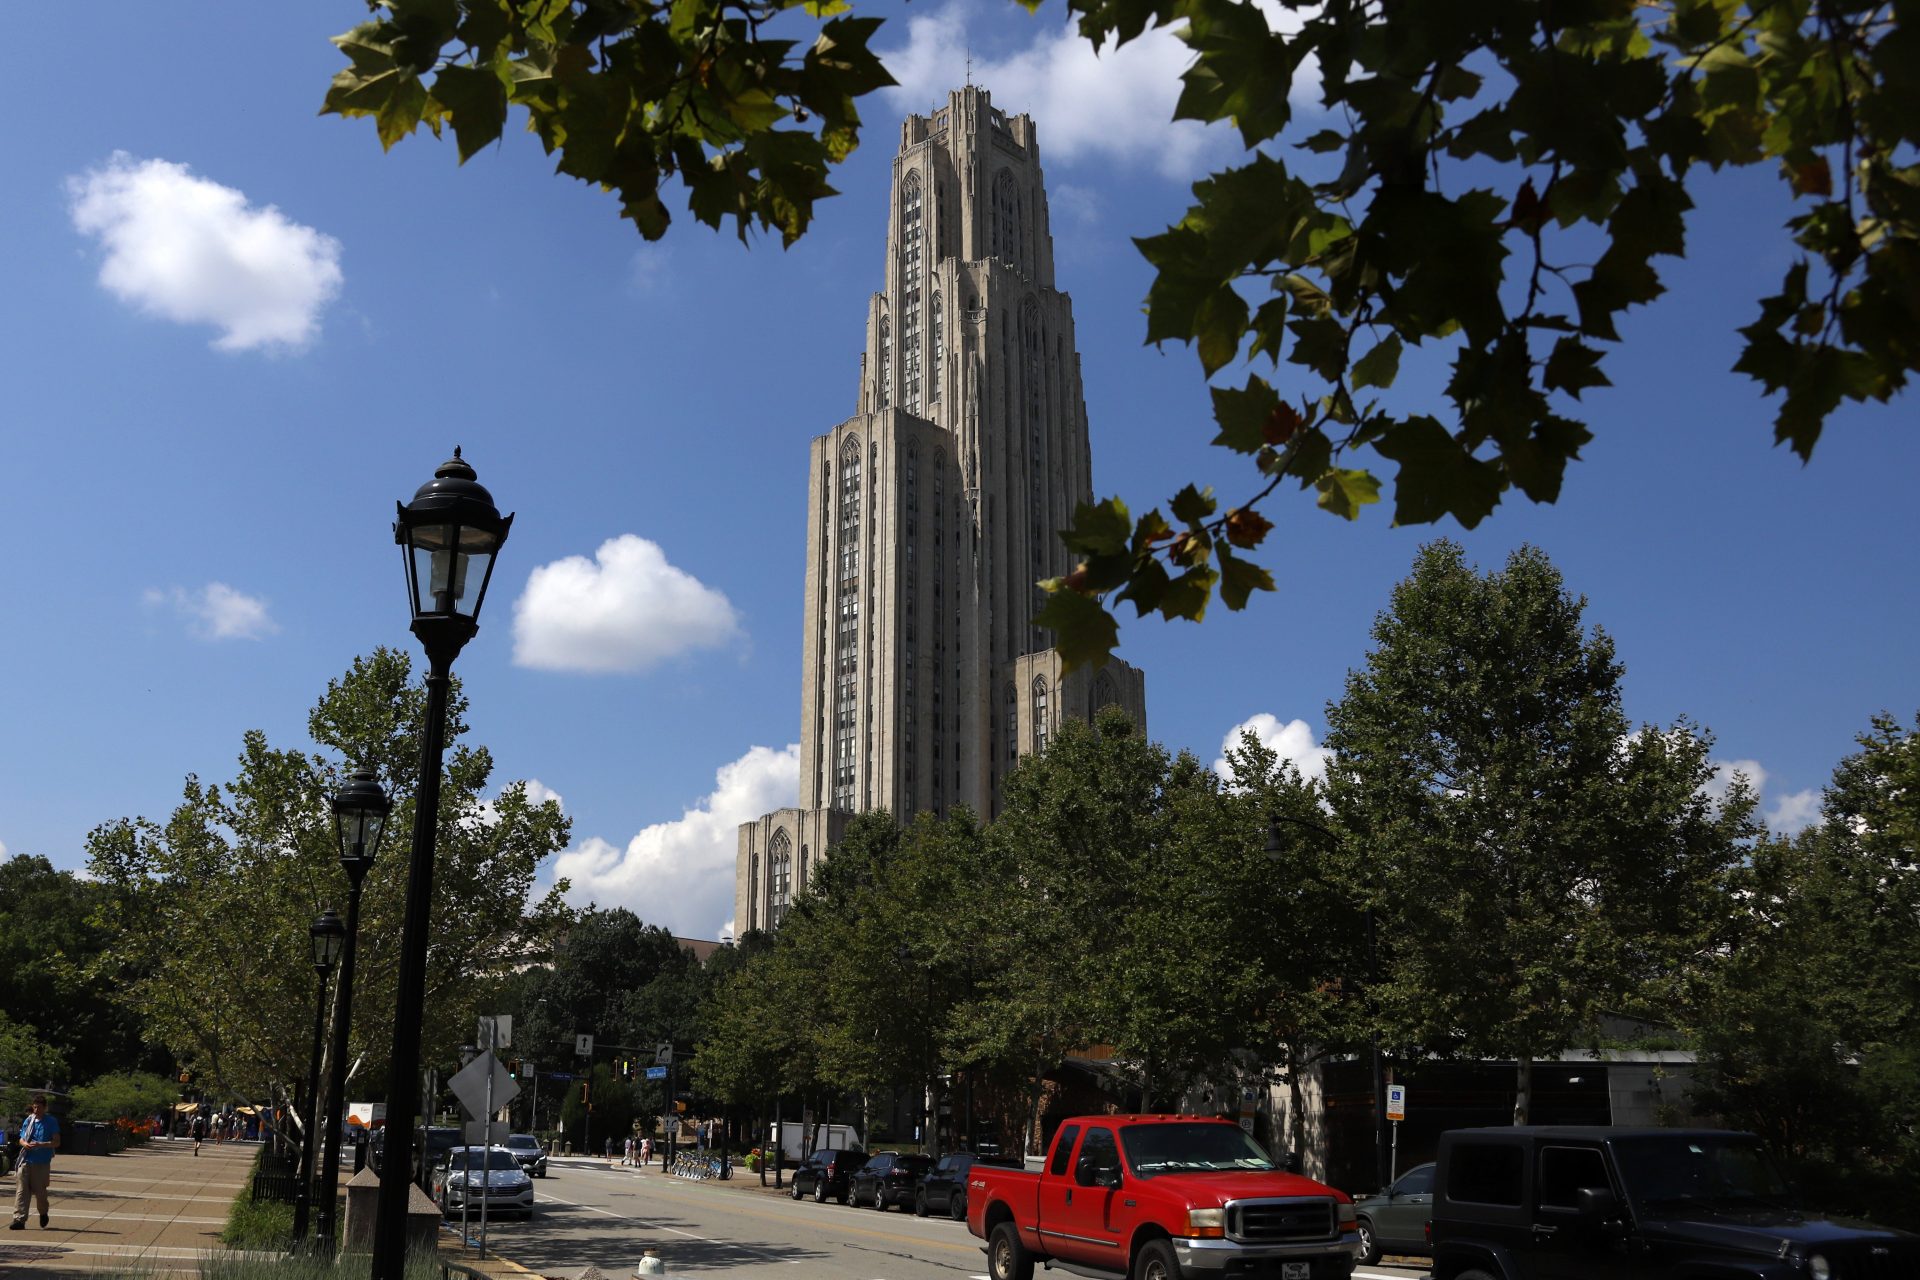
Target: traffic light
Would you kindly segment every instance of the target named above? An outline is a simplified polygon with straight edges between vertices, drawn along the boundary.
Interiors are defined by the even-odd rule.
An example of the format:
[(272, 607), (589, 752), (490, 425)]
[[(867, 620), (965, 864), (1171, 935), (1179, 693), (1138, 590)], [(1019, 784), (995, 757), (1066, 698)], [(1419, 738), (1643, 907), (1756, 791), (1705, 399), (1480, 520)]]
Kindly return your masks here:
[(590, 1090), (591, 1084), (590, 1080), (581, 1080), (581, 1099), (583, 1103), (590, 1103), (591, 1099)]
[(517, 1080), (521, 1078), (521, 1065), (519, 1060), (515, 1059), (510, 1059), (507, 1064), (510, 1077)]
[(178, 1083), (184, 1085), (192, 1083), (192, 1072), (183, 1070), (178, 1074)]
[(685, 1101), (676, 1099), (673, 1104), (674, 1112), (684, 1114), (687, 1109), (687, 1104)]

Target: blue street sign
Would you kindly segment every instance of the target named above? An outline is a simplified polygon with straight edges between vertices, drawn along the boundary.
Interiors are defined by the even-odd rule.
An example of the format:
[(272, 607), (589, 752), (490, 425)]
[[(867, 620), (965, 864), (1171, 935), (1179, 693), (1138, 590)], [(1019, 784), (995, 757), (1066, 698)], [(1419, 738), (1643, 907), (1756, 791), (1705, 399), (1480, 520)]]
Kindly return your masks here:
[(646, 1069), (646, 1079), (653, 1080), (663, 1080), (667, 1077), (668, 1068), (664, 1066), (655, 1066)]
[(571, 1073), (551, 1072), (542, 1072), (541, 1075), (550, 1080), (561, 1081), (570, 1081), (575, 1078)]

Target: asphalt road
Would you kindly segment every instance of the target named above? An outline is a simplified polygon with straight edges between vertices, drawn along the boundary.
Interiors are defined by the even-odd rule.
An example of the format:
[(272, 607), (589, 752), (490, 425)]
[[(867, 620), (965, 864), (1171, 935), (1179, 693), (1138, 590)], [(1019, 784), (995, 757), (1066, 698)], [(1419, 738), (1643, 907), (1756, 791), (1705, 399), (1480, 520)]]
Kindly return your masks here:
[[(736, 1277), (780, 1276), (782, 1280), (984, 1280), (984, 1254), (963, 1224), (895, 1209), (887, 1211), (801, 1201), (759, 1187), (757, 1176), (739, 1170), (740, 1183), (689, 1182), (652, 1172), (556, 1163), (547, 1179), (536, 1180), (536, 1212), (530, 1222), (489, 1223), (490, 1250), (546, 1277), (573, 1277), (590, 1264), (621, 1280), (632, 1275), (644, 1249), (654, 1248), (670, 1274), (726, 1274)], [(1420, 1267), (1363, 1267), (1358, 1274), (1376, 1280), (1416, 1280), (1426, 1274)]]

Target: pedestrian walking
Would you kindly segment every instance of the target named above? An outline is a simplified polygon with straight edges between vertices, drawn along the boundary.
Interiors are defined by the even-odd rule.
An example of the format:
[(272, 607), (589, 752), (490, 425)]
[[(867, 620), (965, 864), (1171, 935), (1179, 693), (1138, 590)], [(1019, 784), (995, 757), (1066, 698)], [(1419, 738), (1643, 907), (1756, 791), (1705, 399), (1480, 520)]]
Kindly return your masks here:
[(30, 1113), (23, 1121), (19, 1131), (20, 1161), (16, 1174), (17, 1188), (10, 1230), (25, 1229), (31, 1201), (37, 1201), (39, 1226), (44, 1229), (49, 1224), (49, 1190), (51, 1165), (55, 1151), (60, 1147), (62, 1139), (59, 1121), (47, 1113), (47, 1099), (45, 1093), (32, 1096)]
[(189, 1132), (193, 1145), (193, 1154), (196, 1158), (200, 1153), (202, 1143), (205, 1136), (207, 1126), (205, 1118), (196, 1112), (189, 1125)]

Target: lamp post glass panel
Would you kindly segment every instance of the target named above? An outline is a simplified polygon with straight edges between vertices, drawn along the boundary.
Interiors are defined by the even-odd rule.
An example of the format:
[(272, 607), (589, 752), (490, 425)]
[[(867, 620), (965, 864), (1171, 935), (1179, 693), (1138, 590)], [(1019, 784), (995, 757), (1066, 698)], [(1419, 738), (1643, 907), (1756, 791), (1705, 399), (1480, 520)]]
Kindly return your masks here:
[(313, 965), (318, 978), (315, 1021), (302, 1132), (298, 1188), (296, 1194), (293, 1235), (297, 1243), (306, 1236), (315, 1155), (318, 1145), (315, 1140), (320, 1062), (325, 1024), (327, 986), (329, 977), (340, 959), (346, 932), (344, 922), (329, 908), (310, 927)]
[(327, 1117), (322, 1138), (322, 1169), (315, 1231), (317, 1247), (328, 1253), (334, 1248), (340, 1147), (345, 1104), (346, 1066), (354, 982), (360, 897), (364, 879), (376, 858), (393, 804), (371, 769), (355, 769), (332, 799), (341, 863), (350, 883), (344, 947), (335, 999), (336, 1014), (333, 1025)]
[[(1385, 1108), (1386, 1094), (1384, 1060), (1380, 1042), (1372, 991), (1376, 978), (1376, 940), (1374, 911), (1370, 904), (1363, 909), (1367, 952), (1367, 995), (1369, 1018), (1369, 1040), (1371, 1057), (1373, 1129), (1377, 1186), (1383, 1190), (1390, 1180), (1391, 1160), (1389, 1130)], [(1269, 815), (1264, 852), (1270, 861), (1279, 862), (1285, 854), (1285, 845), (1280, 832), (1283, 823), (1295, 825), (1314, 832), (1330, 843), (1339, 844), (1339, 836), (1317, 823), (1286, 815)]]
[[(502, 516), (458, 448), (407, 504), (398, 505), (393, 537), (403, 551), (414, 632), (429, 658), (428, 701), (415, 806), (388, 1088), (389, 1131), (413, 1133), (410, 1099), (420, 1097), (420, 1032), (424, 1017), (425, 977), (435, 840), (451, 664), (475, 632), (497, 554), (509, 534), (513, 516)], [(412, 1169), (397, 1143), (390, 1142), (382, 1165), (370, 1280), (401, 1280), (405, 1268), (407, 1199)]]

